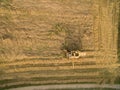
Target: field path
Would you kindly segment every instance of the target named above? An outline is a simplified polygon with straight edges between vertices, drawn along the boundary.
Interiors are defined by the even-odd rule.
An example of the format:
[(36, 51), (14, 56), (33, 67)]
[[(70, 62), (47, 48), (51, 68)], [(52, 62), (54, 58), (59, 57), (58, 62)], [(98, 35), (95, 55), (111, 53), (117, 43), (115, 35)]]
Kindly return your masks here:
[(106, 84), (102, 85), (98, 84), (65, 84), (63, 85), (46, 85), (36, 86), (32, 86), (19, 88), (9, 89), (10, 90), (55, 90), (59, 89), (57, 90), (66, 89), (73, 89), (86, 88), (109, 88), (117, 90), (120, 90), (120, 85), (112, 85)]

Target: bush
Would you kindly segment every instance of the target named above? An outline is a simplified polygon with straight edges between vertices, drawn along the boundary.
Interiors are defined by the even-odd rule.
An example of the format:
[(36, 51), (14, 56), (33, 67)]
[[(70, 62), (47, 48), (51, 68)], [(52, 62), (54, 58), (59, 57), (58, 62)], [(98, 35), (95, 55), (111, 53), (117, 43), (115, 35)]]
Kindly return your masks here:
[(11, 4), (13, 0), (0, 0), (0, 7), (4, 8), (9, 9), (12, 7)]

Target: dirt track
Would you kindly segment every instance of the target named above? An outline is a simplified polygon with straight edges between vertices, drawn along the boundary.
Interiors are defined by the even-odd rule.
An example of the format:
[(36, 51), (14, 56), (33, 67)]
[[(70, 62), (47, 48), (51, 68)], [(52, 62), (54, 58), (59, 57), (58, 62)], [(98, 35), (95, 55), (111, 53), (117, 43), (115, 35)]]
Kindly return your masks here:
[(15, 89), (17, 88), (11, 89), (8, 90), (51, 90), (64, 89), (74, 89), (87, 88), (109, 88), (113, 89), (118, 90), (120, 89), (120, 85), (111, 85), (107, 84), (103, 85), (95, 84), (65, 84), (67, 85), (63, 84), (65, 85), (47, 85), (37, 86), (33, 86), (20, 88)]

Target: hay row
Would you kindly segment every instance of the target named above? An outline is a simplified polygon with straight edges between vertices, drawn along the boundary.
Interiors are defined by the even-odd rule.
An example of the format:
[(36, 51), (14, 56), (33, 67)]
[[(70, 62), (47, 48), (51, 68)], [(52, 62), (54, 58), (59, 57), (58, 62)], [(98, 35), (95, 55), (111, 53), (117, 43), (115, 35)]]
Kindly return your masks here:
[[(76, 77), (74, 76), (79, 77), (88, 77), (86, 76), (90, 77), (88, 76), (93, 77), (99, 76), (99, 72), (87, 72), (85, 73), (78, 73), (80, 74), (76, 73), (69, 73), (55, 74), (57, 73), (51, 74), (46, 74), (48, 75), (44, 74), (39, 74), (41, 73), (35, 74), (18, 74), (21, 75), (17, 77), (20, 78), (18, 77), (22, 78), (29, 79), (31, 78), (35, 78), (40, 77), (38, 78), (46, 77), (50, 78), (51, 77), (62, 77), (60, 78), (65, 77)], [(1, 80), (12, 79), (16, 78), (15, 77), (13, 72), (13, 75), (9, 75), (1, 77), (0, 81)], [(56, 70), (56, 72), (57, 72), (57, 71)]]
[(3, 63), (5, 62), (1, 63), (0, 62), (0, 67), (12, 66), (16, 65), (21, 66), (21, 65), (25, 65), (28, 64), (26, 65), (30, 64), (34, 64), (32, 65), (39, 64), (61, 64), (70, 63), (74, 61), (76, 63), (83, 63), (87, 62), (85, 63), (91, 62), (100, 63), (104, 62), (102, 63), (107, 63), (107, 61), (110, 62), (116, 62), (116, 60), (108, 60), (98, 59), (100, 60), (92, 59), (85, 58), (81, 59), (74, 59), (66, 60), (68, 59), (58, 60), (36, 60), (38, 59), (34, 60), (25, 59), (27, 60), (19, 60), (8, 62), (10, 61)]
[(110, 65), (93, 65), (79, 66), (74, 66), (74, 68), (71, 64), (71, 66), (64, 66), (50, 67), (33, 67), (19, 68), (9, 69), (5, 70), (5, 73), (12, 73), (19, 72), (32, 71), (46, 70), (67, 70), (72, 69), (70, 70), (75, 69), (94, 69), (95, 68), (99, 69), (102, 68), (100, 69), (105, 68), (112, 68), (110, 67), (115, 68), (116, 68), (120, 66), (120, 64), (114, 64)]
[(89, 82), (97, 83), (97, 82), (101, 80), (99, 79), (84, 79), (78, 80), (80, 79), (77, 79), (73, 80), (56, 80), (42, 81), (31, 81), (33, 80), (29, 81), (31, 80), (27, 81), (22, 81), (10, 83), (5, 84), (1, 85), (0, 86), (1, 87), (3, 88), (4, 87), (17, 86), (17, 85), (21, 86), (19, 85), (32, 84), (30, 85), (35, 84), (33, 85), (37, 84), (41, 85), (46, 84), (59, 84), (63, 83), (61, 84), (68, 83), (85, 83), (83, 82), (88, 83), (86, 82), (90, 83)]

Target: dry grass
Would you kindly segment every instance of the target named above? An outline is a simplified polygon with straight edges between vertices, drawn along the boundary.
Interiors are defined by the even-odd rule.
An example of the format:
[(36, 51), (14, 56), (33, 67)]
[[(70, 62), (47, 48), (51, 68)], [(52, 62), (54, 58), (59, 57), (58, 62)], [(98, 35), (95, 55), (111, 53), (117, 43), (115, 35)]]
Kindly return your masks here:
[[(59, 9), (60, 10), (59, 13), (61, 13), (66, 12), (67, 8), (67, 7), (71, 6), (72, 3), (69, 1), (64, 2), (58, 1), (53, 2), (48, 0), (48, 1), (45, 2), (41, 1), (37, 1), (38, 3), (41, 2), (41, 4), (45, 4), (44, 5), (45, 10), (43, 12), (42, 8), (44, 7), (38, 7), (38, 5), (35, 9), (34, 7), (31, 9), (26, 6), (23, 9), (24, 4), (25, 5), (28, 3), (21, 4), (22, 6), (19, 6), (18, 4), (23, 2), (16, 2), (18, 1), (13, 2), (13, 7), (14, 5), (15, 9), (0, 9), (0, 12), (4, 14), (3, 17), (5, 17), (9, 19), (7, 20), (3, 19), (2, 21), (6, 23), (5, 28), (2, 30), (1, 35), (1, 41), (0, 39), (1, 44), (1, 48), (5, 48), (4, 49), (5, 54), (2, 54), (2, 59), (4, 59), (5, 61), (8, 60), (15, 60), (19, 58), (29, 57), (28, 54), (30, 54), (30, 56), (41, 56), (49, 54), (55, 54), (57, 51), (57, 58), (61, 53), (61, 51), (59, 50), (61, 46), (61, 43), (64, 42), (64, 37), (60, 37), (55, 35), (52, 37), (52, 40), (49, 39), (51, 38), (47, 35), (49, 30), (53, 29), (54, 27), (57, 23), (70, 24), (69, 26), (73, 24), (77, 24), (80, 23), (81, 25), (85, 25), (83, 24), (86, 23), (87, 19), (91, 19), (93, 17), (90, 15), (82, 15), (84, 14), (79, 15), (75, 13), (75, 17), (73, 14), (74, 14), (74, 5), (78, 5), (79, 4), (75, 3), (72, 6), (73, 9), (68, 8), (68, 10), (72, 10), (72, 13), (69, 12), (65, 14), (64, 15), (55, 13), (51, 13), (54, 9), (54, 11), (59, 12), (55, 10)], [(55, 48), (55, 52), (51, 53), (46, 53), (47, 50), (54, 50)], [(30, 2), (29, 1), (29, 5), (33, 5), (31, 4), (37, 5), (36, 2)], [(86, 21), (84, 22), (80, 22), (83, 21), (81, 18), (85, 18)], [(79, 8), (79, 6), (77, 8), (80, 9), (84, 7), (83, 5)], [(85, 6), (89, 7), (91, 5), (89, 4)], [(48, 10), (48, 8), (51, 8), (52, 10)], [(60, 4), (63, 4), (61, 8)], [(11, 27), (9, 27), (9, 24), (11, 24)], [(53, 4), (51, 5), (49, 7), (49, 4)], [(36, 10), (39, 8), (41, 10)], [(66, 11), (63, 11), (63, 7), (64, 9)], [(7, 16), (8, 14), (10, 17), (10, 18)], [(51, 41), (54, 39), (55, 39), (55, 41)], [(74, 1), (77, 2), (79, 1)], [(7, 35), (6, 37), (4, 36)], [(84, 2), (83, 0), (82, 2)], [(65, 6), (66, 5), (68, 6)], [(58, 9), (55, 9), (56, 8)], [(76, 22), (78, 23), (75, 23)], [(52, 46), (49, 46), (50, 45)], [(3, 46), (5, 47), (2, 47)]]
[[(1, 75), (0, 82), (0, 88), (3, 87), (16, 85), (29, 84), (39, 84), (72, 83), (82, 83), (86, 82), (87, 83), (91, 82), (96, 83), (114, 83), (119, 74), (117, 69), (120, 65), (118, 64), (117, 51), (117, 45), (118, 31), (117, 29), (118, 25), (117, 20), (118, 22), (118, 0), (110, 1), (112, 0), (105, 0), (111, 2), (106, 2), (103, 0), (73, 0), (75, 1), (69, 0), (54, 0), (54, 2), (51, 0), (35, 0), (37, 1), (32, 0), (26, 1), (27, 0), (20, 1), (14, 0), (13, 4), (10, 2), (3, 2), (1, 3), (5, 3), (0, 10), (0, 70)], [(63, 52), (61, 50), (62, 45), (65, 41), (66, 37), (73, 38), (72, 40), (77, 40), (76, 37), (81, 36), (82, 46), (83, 50), (89, 50), (85, 52), (87, 53), (88, 57), (84, 58), (77, 59), (73, 59), (67, 60), (69, 59), (64, 58)], [(48, 78), (52, 80), (42, 81), (41, 78)], [(8, 5), (9, 3), (9, 7), (5, 8), (4, 5)], [(38, 78), (38, 81), (34, 80), (35, 77)], [(84, 71), (81, 73), (75, 70)], [(56, 77), (56, 80), (52, 79), (52, 77)], [(70, 76), (75, 78), (71, 80)], [(33, 73), (38, 72), (38, 75)], [(85, 79), (80, 79), (81, 76)], [(8, 81), (13, 80), (13, 83)], [(109, 78), (114, 77), (113, 80)], [(72, 35), (70, 37), (66, 35)], [(41, 75), (40, 72), (44, 72)], [(17, 77), (18, 74), (21, 77)], [(65, 78), (65, 80), (61, 79)], [(95, 77), (92, 79), (90, 78)], [(51, 73), (48, 72), (51, 71)], [(68, 32), (73, 32), (71, 33)]]

